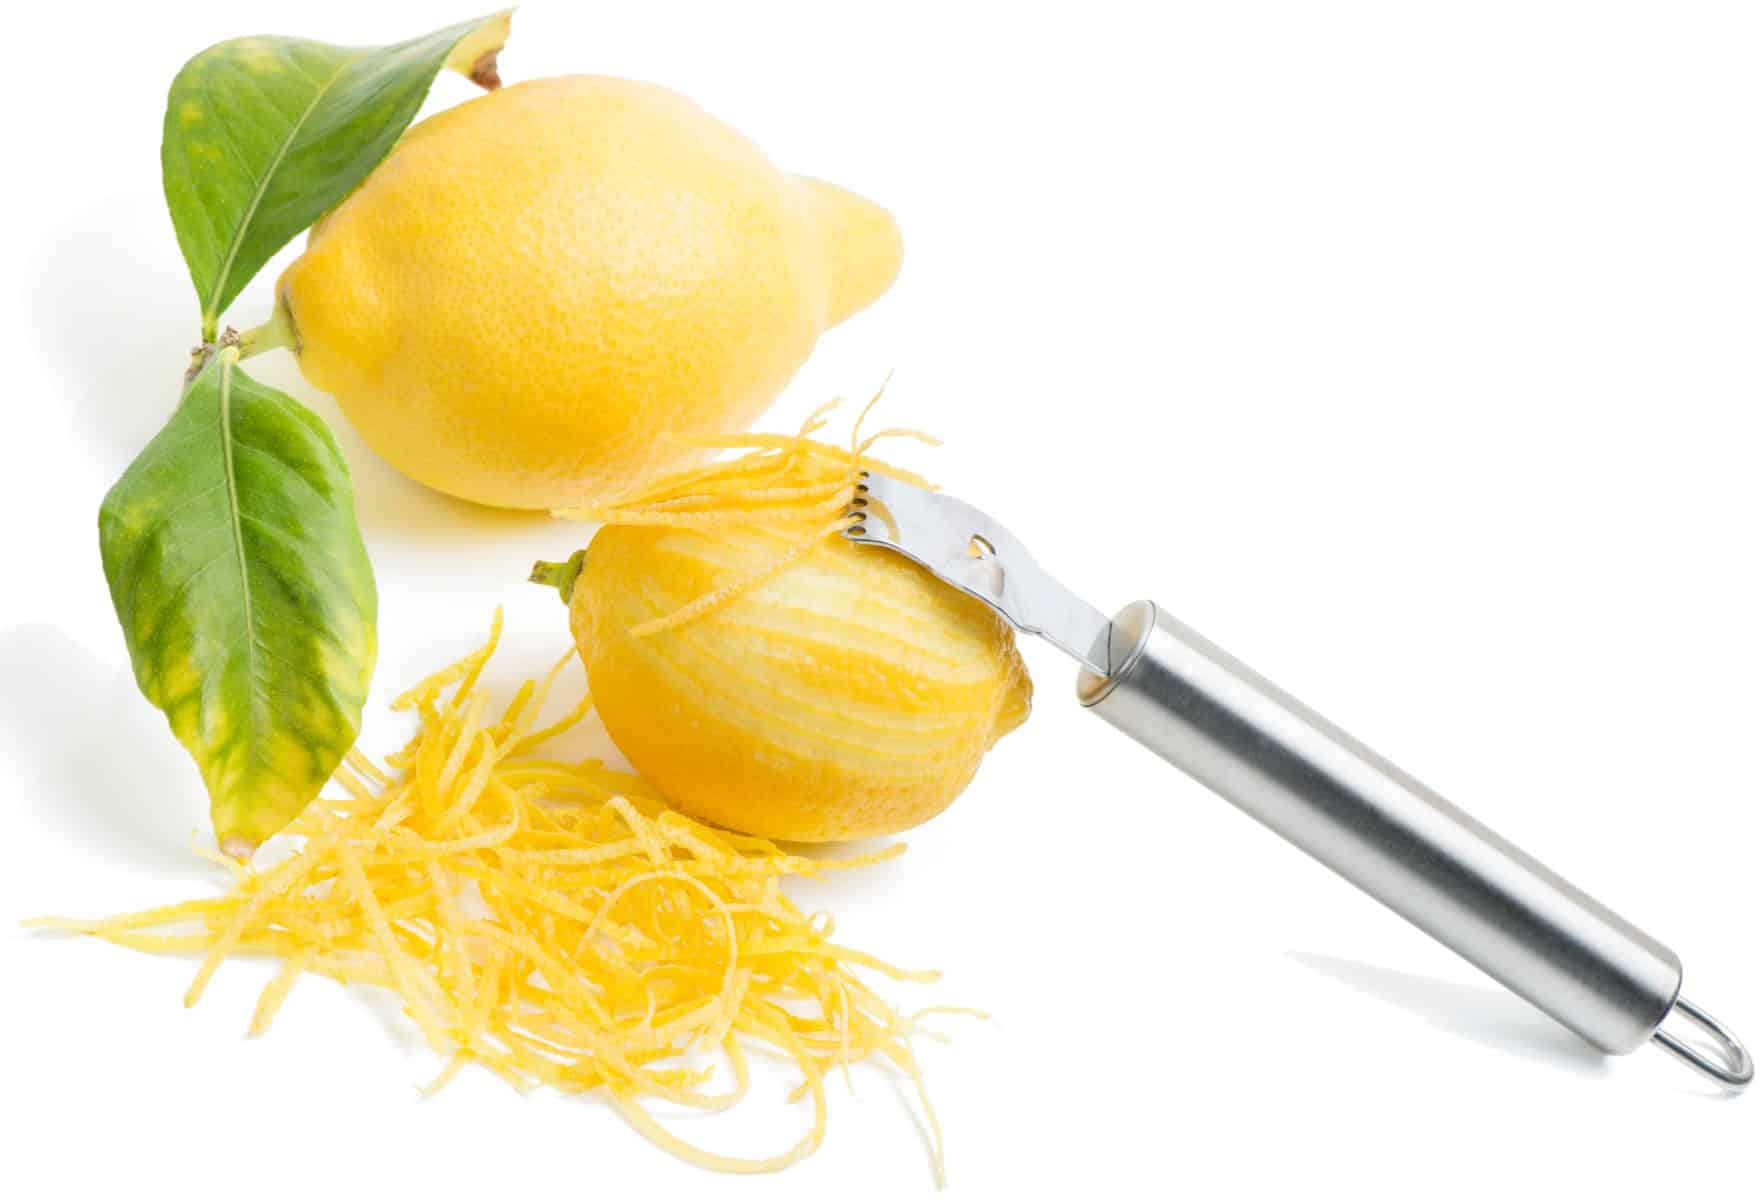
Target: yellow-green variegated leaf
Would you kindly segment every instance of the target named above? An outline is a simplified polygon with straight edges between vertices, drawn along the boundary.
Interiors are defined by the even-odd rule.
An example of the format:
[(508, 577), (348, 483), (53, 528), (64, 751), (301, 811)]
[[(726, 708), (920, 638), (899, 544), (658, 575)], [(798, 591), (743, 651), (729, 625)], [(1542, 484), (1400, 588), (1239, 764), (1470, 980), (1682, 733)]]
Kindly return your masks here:
[(292, 399), (247, 377), (230, 347), (215, 355), (189, 386), (175, 414), (106, 496), (99, 516), (104, 568), (139, 685), (196, 760), (208, 789), (216, 834), (230, 852), (246, 851), (283, 827), (317, 794), (354, 741), (375, 658), (376, 586), (357, 525), (348, 469), (323, 421)]

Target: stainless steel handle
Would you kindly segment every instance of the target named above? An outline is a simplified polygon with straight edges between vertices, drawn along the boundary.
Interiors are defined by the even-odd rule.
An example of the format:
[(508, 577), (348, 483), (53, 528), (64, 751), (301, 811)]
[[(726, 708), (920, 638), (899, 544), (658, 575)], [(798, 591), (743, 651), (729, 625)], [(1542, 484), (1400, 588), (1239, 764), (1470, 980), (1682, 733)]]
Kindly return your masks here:
[[(1350, 881), (1608, 1054), (1628, 1053), (1653, 1037), (1679, 1000), (1682, 966), (1673, 952), (1147, 601), (1124, 609), (1114, 620), (1109, 674), (1082, 672), (1078, 698), (1094, 712)], [(1752, 1067), (1741, 1045), (1716, 1024), (1726, 1064), (1691, 1055), (1685, 1061), (1733, 1088), (1748, 1083)], [(1660, 1032), (1661, 1042), (1684, 1058), (1676, 1039)], [(1683, 1002), (1690, 1020), (1707, 1016)]]

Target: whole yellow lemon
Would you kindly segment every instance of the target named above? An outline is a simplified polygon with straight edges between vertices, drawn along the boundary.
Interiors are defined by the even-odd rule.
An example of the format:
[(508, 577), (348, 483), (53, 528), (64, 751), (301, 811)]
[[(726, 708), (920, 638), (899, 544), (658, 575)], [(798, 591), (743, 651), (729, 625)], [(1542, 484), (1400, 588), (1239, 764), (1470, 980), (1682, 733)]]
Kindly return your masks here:
[(744, 429), (762, 412), (809, 354), (820, 332), (874, 301), (893, 281), (903, 256), (899, 232), (888, 212), (847, 190), (778, 171), (751, 142), (683, 97), (662, 87), (615, 78), (574, 76), (519, 83), (442, 112), (416, 125), (362, 185), (312, 230), (306, 250), (280, 277), (278, 299), (306, 379), (331, 394), (370, 445), (403, 473), (441, 491), (489, 505), (532, 509), (586, 506), (697, 455), (677, 438)]
[(898, 832), (938, 814), (963, 790), (996, 740), (1027, 719), (1032, 688), (1009, 628), (990, 609), (895, 555), (830, 536), (727, 604), (691, 621), (640, 637), (631, 631), (776, 561), (784, 539), (750, 524), (708, 529), (611, 524), (597, 532), (586, 550), (570, 599), (571, 627), (587, 669), (590, 693), (609, 735), (629, 760), (674, 806), (694, 817), (750, 834), (806, 842), (845, 840)]

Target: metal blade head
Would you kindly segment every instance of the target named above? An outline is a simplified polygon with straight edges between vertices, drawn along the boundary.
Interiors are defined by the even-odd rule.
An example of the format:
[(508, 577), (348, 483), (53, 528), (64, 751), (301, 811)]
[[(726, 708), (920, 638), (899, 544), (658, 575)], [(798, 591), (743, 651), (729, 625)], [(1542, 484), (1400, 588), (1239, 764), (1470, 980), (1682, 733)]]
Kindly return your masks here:
[(1109, 640), (1111, 621), (1040, 568), (1020, 541), (993, 518), (956, 498), (866, 471), (861, 477), (850, 513), (857, 521), (844, 533), (849, 541), (889, 549), (921, 565), (945, 583), (989, 605), (1017, 630), (1042, 637), (1093, 671), (1105, 675), (1110, 673)]

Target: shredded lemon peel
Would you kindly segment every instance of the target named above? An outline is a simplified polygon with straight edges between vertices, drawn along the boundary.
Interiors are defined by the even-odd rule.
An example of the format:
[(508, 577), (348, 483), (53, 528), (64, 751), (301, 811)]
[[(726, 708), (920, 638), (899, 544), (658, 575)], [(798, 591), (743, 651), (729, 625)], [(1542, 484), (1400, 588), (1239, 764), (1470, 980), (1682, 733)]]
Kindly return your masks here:
[[(251, 1035), (267, 1033), (301, 976), (390, 989), (444, 1065), (423, 1091), (432, 1095), (474, 1062), (523, 1091), (546, 1085), (568, 1093), (601, 1091), (628, 1124), (664, 1150), (701, 1167), (740, 1173), (777, 1171), (815, 1152), (826, 1134), (825, 1076), (866, 1060), (901, 1074), (919, 1096), (936, 1182), (943, 1182), (943, 1138), (912, 1047), (923, 1015), (967, 1010), (932, 1008), (904, 1016), (861, 980), (858, 970), (899, 981), (931, 982), (937, 972), (908, 970), (832, 940), (832, 918), (800, 910), (780, 887), (782, 879), (875, 864), (903, 853), (903, 844), (836, 860), (796, 856), (765, 840), (704, 825), (670, 809), (642, 778), (588, 761), (571, 762), (533, 754), (588, 713), (586, 699), (561, 720), (535, 731), (539, 709), (564, 665), (521, 687), (493, 722), (481, 677), (502, 636), (498, 609), (486, 644), (398, 696), (394, 706), (418, 713), (420, 731), (382, 765), (352, 750), (336, 778), (342, 793), (315, 800), (287, 830), (292, 851), (279, 862), (234, 863), (228, 893), (99, 920), (48, 918), (30, 924), (93, 936), (142, 951), (203, 955), (185, 1002), (194, 1005), (226, 958), (265, 954), (281, 961), (249, 1019)], [(811, 1126), (787, 1151), (752, 1159), (708, 1151), (671, 1133), (645, 1101), (716, 1112), (739, 1104), (750, 1092), (749, 1050), (791, 1063), (800, 1076), (789, 1099), (811, 1101)], [(710, 1092), (720, 1061), (729, 1082)], [(785, 454), (820, 454), (792, 443)]]
[(740, 456), (676, 472), (612, 501), (584, 509), (560, 510), (556, 515), (590, 521), (603, 526), (638, 526), (692, 529), (760, 528), (779, 537), (779, 552), (762, 566), (743, 573), (666, 614), (633, 625), (628, 632), (637, 639), (650, 637), (711, 615), (774, 578), (854, 523), (849, 510), (862, 474), (875, 473), (926, 488), (935, 486), (919, 475), (874, 458), (869, 451), (886, 439), (912, 439), (935, 447), (939, 440), (914, 428), (888, 428), (864, 436), (863, 423), (883, 395), (879, 390), (858, 414), (845, 447), (812, 439), (841, 401), (831, 401), (812, 412), (795, 434), (749, 434), (684, 438), (685, 443), (702, 450), (747, 452)]

